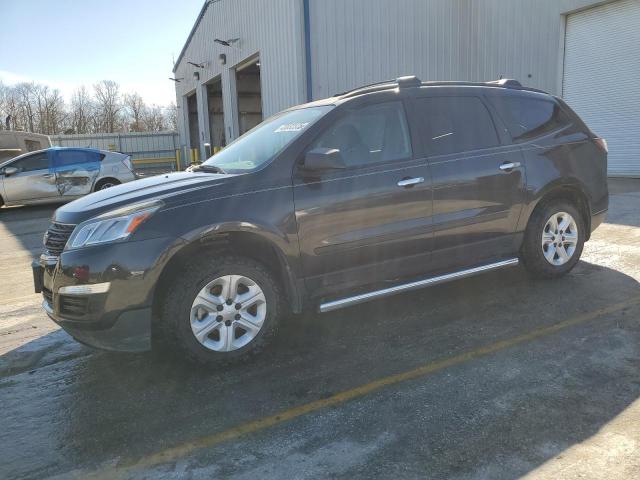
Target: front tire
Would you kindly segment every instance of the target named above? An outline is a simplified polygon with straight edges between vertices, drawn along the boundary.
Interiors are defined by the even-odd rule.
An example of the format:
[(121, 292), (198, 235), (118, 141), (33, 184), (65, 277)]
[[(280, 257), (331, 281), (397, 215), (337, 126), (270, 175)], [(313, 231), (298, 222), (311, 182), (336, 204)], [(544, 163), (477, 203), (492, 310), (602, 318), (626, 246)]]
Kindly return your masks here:
[(581, 213), (576, 209), (574, 205), (565, 200), (554, 200), (543, 203), (535, 210), (530, 219), (525, 234), (521, 257), (526, 268), (536, 278), (556, 278), (564, 275), (574, 268), (580, 258), (584, 244), (586, 231), (585, 222)]
[(275, 333), (283, 307), (284, 299), (277, 281), (266, 267), (252, 259), (231, 255), (225, 255), (193, 263), (185, 268), (169, 289), (162, 306), (161, 320), (165, 336), (187, 359), (204, 364), (224, 364), (242, 358), (247, 358), (259, 352)]

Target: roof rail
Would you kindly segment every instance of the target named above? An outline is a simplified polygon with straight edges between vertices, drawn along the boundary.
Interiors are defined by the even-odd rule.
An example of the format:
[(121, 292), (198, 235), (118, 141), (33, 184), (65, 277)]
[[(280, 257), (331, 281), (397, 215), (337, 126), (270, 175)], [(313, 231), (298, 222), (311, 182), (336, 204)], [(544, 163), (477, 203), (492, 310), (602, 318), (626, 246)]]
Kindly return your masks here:
[(518, 81), (514, 79), (501, 79), (493, 81), (485, 82), (490, 85), (494, 85), (507, 88), (522, 88), (522, 84)]
[(409, 76), (404, 76), (396, 78), (396, 82), (399, 88), (406, 88), (420, 86), (422, 85), (422, 81), (415, 75)]
[(363, 86), (357, 87), (355, 89), (333, 95), (347, 98), (353, 96), (377, 91), (386, 89), (396, 84), (398, 88), (405, 88), (414, 87), (422, 85), (421, 81), (417, 76), (413, 75), (411, 76), (402, 76), (395, 79), (378, 82)]
[(388, 89), (396, 85), (399, 89), (423, 86), (484, 86), (530, 90), (534, 91), (534, 89), (524, 88), (520, 82), (514, 79), (502, 79), (486, 82), (447, 81), (432, 81), (422, 82), (416, 75), (399, 77), (394, 80), (388, 80), (367, 85), (355, 88), (355, 89), (334, 95), (340, 97), (347, 98), (359, 95)]

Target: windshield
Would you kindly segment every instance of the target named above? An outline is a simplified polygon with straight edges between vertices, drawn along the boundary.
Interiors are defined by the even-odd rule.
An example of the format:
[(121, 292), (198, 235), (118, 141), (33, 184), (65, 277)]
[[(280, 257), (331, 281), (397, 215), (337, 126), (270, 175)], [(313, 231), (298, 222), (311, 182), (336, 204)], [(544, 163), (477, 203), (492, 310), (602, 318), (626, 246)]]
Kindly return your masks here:
[(226, 173), (243, 173), (258, 170), (269, 162), (307, 128), (330, 110), (333, 106), (323, 106), (299, 109), (278, 114), (266, 120), (245, 134), (203, 163), (204, 166), (218, 167)]

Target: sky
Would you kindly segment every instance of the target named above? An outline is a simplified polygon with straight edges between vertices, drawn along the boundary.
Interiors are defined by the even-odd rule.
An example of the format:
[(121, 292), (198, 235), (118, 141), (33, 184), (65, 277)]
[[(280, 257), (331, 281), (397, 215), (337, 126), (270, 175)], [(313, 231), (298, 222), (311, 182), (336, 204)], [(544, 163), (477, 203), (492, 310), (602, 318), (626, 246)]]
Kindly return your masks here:
[(74, 88), (84, 85), (91, 89), (94, 83), (106, 79), (118, 82), (122, 93), (137, 91), (148, 104), (166, 105), (175, 101), (175, 84), (167, 78), (172, 76), (173, 59), (177, 58), (204, 2), (199, 0), (0, 0), (0, 81), (9, 84), (24, 81), (35, 81), (59, 89), (68, 101)]

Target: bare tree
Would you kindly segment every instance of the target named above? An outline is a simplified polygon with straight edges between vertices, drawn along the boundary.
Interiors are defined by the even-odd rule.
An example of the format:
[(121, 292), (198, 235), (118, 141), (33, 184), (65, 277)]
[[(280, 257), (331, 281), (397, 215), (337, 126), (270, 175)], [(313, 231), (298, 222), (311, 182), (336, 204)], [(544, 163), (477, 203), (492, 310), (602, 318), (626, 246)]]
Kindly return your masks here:
[(122, 107), (120, 100), (119, 86), (116, 82), (109, 80), (104, 80), (94, 85), (97, 112), (99, 117), (99, 121), (103, 131), (107, 133), (114, 133), (119, 120), (120, 114)]
[(146, 128), (146, 131), (155, 132), (166, 130), (165, 119), (162, 107), (157, 105), (153, 105), (144, 111), (144, 117), (143, 121)]
[(143, 121), (144, 114), (147, 108), (142, 97), (136, 92), (124, 95), (124, 104), (128, 112), (131, 121), (129, 125), (129, 129), (134, 132), (139, 132), (144, 131), (145, 127)]
[(0, 83), (0, 130), (5, 129), (5, 120), (8, 114), (7, 109), (7, 99), (8, 95), (9, 87), (5, 85), (1, 80)]
[(28, 83), (24, 82), (18, 84), (14, 87), (16, 107), (16, 115), (15, 124), (20, 128), (31, 132), (35, 132), (36, 118), (36, 108), (35, 83)]
[(178, 118), (177, 107), (175, 103), (171, 102), (165, 110), (165, 114), (166, 124), (168, 128), (174, 131), (178, 131)]
[(8, 128), (15, 131), (18, 127), (19, 123), (20, 101), (15, 87), (6, 87), (4, 93), (4, 109), (3, 116), (5, 120), (8, 120)]
[(67, 115), (64, 101), (58, 89), (51, 89), (45, 85), (34, 85), (32, 92), (34, 98), (35, 110), (37, 122), (37, 131), (48, 135), (60, 133), (63, 129), (64, 123)]
[(139, 93), (133, 92), (121, 96), (118, 84), (112, 81), (105, 80), (93, 85), (94, 96), (84, 85), (75, 90), (71, 96), (70, 103), (66, 104), (59, 90), (45, 85), (33, 83), (21, 83), (14, 85), (7, 85), (0, 82), (0, 129), (5, 128), (5, 119), (9, 119), (8, 129), (23, 130), (47, 134), (70, 133), (112, 133), (120, 131), (160, 131), (168, 129), (177, 130), (177, 108), (173, 102), (167, 107), (155, 105), (148, 107)]
[(70, 115), (71, 121), (71, 125), (70, 126), (72, 131), (79, 134), (90, 133), (91, 129), (92, 129), (91, 122), (94, 111), (93, 101), (85, 86), (81, 86), (73, 92), (71, 99)]

